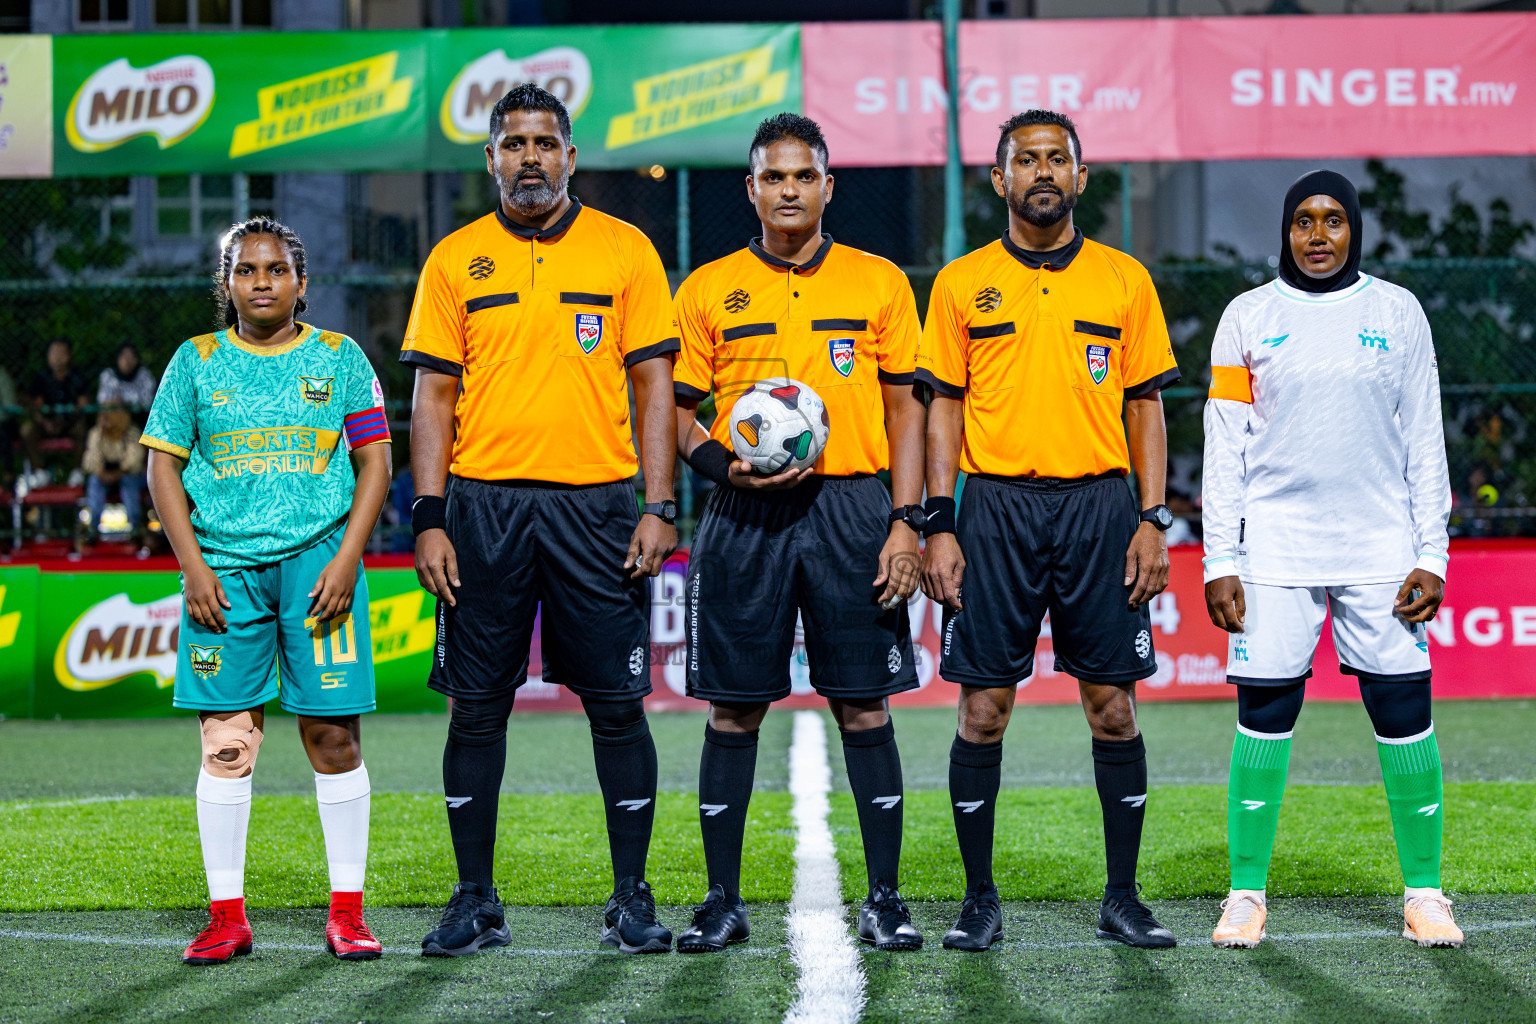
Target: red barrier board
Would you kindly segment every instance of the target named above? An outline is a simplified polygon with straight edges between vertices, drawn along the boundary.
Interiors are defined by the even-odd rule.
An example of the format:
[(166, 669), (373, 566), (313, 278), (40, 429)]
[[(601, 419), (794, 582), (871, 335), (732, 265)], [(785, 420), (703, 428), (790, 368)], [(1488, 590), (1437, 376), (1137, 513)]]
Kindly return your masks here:
[[(1151, 19), (965, 21), (958, 36), (962, 160), (969, 165), (992, 165), (999, 123), (1020, 110), (1045, 107), (1070, 115), (1079, 126), (1086, 161), (1124, 161), (1521, 154), (1536, 152), (1536, 14), (1467, 14)], [(810, 24), (803, 25), (804, 112), (823, 124), (835, 166), (937, 165), (944, 163), (946, 90), (939, 29), (933, 22)]]
[[(1536, 543), (1453, 543), (1445, 603), (1430, 630), (1436, 696), (1444, 699), (1536, 696)], [(1210, 624), (1205, 610), (1199, 548), (1172, 549), (1171, 586), (1150, 608), (1159, 672), (1136, 687), (1140, 700), (1232, 699), (1234, 693), (1225, 683), (1227, 636)], [(653, 692), (646, 705), (654, 709), (700, 709), (704, 704), (685, 696), (684, 651), (684, 575), (687, 552), (678, 552), (653, 586)], [(894, 706), (949, 706), (957, 700), (957, 687), (943, 679), (938, 662), (941, 610), (919, 592), (908, 604), (921, 688), (892, 698)], [(1077, 703), (1077, 681), (1054, 670), (1048, 624), (1037, 650), (1035, 673), (1019, 687), (1018, 700), (1024, 703)], [(1329, 629), (1325, 626), (1308, 691), (1309, 700), (1359, 700), (1355, 679), (1340, 675)], [(542, 665), (536, 629), (529, 684), (519, 692), (519, 710), (577, 710), (581, 704), (569, 691), (538, 679)], [(793, 693), (783, 704), (793, 707), (816, 707), (824, 703), (810, 687), (803, 649), (797, 645), (790, 669)]]

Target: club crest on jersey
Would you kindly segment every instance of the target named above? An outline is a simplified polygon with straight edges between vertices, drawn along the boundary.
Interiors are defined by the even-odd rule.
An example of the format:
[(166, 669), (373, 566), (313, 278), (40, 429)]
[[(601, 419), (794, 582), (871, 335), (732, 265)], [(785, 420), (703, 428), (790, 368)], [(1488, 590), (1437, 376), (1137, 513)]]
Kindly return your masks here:
[(829, 353), (832, 364), (837, 372), (844, 377), (848, 377), (853, 369), (855, 341), (851, 338), (834, 338), (829, 340)]
[(1087, 368), (1093, 381), (1096, 385), (1104, 382), (1108, 374), (1110, 349), (1106, 346), (1098, 345), (1087, 345), (1086, 350)]
[(326, 405), (331, 398), (334, 378), (320, 378), (300, 376), (299, 381), (301, 392), (305, 401), (311, 405), (322, 406)]
[(200, 678), (207, 679), (217, 674), (222, 666), (222, 646), (210, 647), (205, 647), (189, 644), (190, 660), (193, 671)]
[(750, 294), (744, 290), (739, 288), (729, 294), (724, 300), (724, 306), (730, 313), (739, 313), (748, 307), (750, 303)]
[(477, 280), (484, 280), (493, 275), (495, 268), (494, 260), (485, 256), (478, 256), (469, 263), (468, 270), (470, 276)]
[(603, 314), (576, 313), (576, 339), (585, 354), (592, 352), (602, 339), (603, 329)]
[(1001, 293), (996, 287), (987, 287), (978, 292), (974, 300), (976, 308), (980, 311), (988, 313), (996, 310), (1001, 303)]

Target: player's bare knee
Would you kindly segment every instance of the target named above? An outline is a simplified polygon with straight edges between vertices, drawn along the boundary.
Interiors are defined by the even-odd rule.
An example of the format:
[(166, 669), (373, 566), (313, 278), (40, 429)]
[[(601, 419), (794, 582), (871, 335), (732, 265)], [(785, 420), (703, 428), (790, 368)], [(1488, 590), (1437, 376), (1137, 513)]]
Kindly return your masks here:
[(204, 717), (202, 723), (203, 768), (210, 775), (221, 778), (241, 778), (251, 774), (262, 739), (261, 727), (251, 712), (246, 711), (231, 715)]
[(770, 708), (767, 703), (749, 704), (732, 704), (711, 702), (709, 726), (717, 732), (747, 733), (757, 731)]
[(301, 725), (301, 734), (306, 753), (315, 771), (324, 774), (335, 774), (355, 770), (362, 762), (359, 738), (348, 724), (310, 721)]
[(1111, 701), (1096, 709), (1087, 709), (1090, 729), (1095, 738), (1120, 741), (1133, 739), (1138, 733), (1138, 728), (1134, 707), (1129, 701)]
[(885, 699), (869, 702), (853, 702), (829, 698), (829, 709), (843, 732), (859, 732), (882, 728), (890, 719)]
[(1002, 740), (1011, 716), (1011, 706), (994, 699), (988, 694), (967, 695), (959, 704), (958, 734), (968, 742), (986, 744), (996, 743)]

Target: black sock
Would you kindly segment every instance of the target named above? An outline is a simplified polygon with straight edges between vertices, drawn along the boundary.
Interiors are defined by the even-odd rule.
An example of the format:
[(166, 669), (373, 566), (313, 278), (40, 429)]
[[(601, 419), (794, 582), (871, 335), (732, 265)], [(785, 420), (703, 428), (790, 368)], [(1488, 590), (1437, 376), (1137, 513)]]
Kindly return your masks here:
[(996, 799), (1000, 786), (1002, 751), (1002, 741), (986, 744), (968, 742), (957, 734), (951, 748), (949, 781), (955, 829), (969, 889), (992, 881), (992, 862)]
[(641, 699), (618, 702), (584, 701), (583, 705), (591, 726), (596, 772), (603, 796), (615, 885), (628, 878), (643, 879), (654, 818), (658, 771), (655, 747)]
[(864, 848), (868, 882), (872, 889), (878, 880), (894, 887), (899, 884), (898, 873), (903, 824), (903, 783), (899, 752), (894, 736), (894, 723), (888, 718), (884, 725), (867, 731), (841, 731), (846, 770), (857, 808)]
[(443, 759), (443, 784), (449, 825), (460, 881), (475, 884), (488, 892), (492, 885), (499, 793), (506, 762), (506, 723), (513, 704), (512, 696), (489, 700), (455, 699)]
[(1107, 878), (1106, 893), (1122, 894), (1134, 891), (1137, 865), (1147, 794), (1147, 770), (1143, 738), (1139, 735), (1130, 740), (1120, 741), (1092, 740), (1096, 784), (1101, 803), (1104, 826)]
[(700, 819), (709, 885), (721, 885), (729, 899), (739, 898), (744, 831), (755, 772), (758, 738), (757, 730), (745, 733), (718, 732), (707, 724), (700, 768)]

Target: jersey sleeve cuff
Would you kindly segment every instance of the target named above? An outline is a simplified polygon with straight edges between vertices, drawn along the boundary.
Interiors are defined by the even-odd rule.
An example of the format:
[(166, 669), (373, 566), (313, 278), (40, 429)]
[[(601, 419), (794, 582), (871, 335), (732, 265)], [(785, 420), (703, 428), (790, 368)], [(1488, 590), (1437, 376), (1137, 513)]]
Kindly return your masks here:
[(1124, 394), (1125, 399), (1138, 399), (1171, 385), (1181, 379), (1181, 374), (1176, 366), (1150, 379), (1125, 389)]
[(693, 402), (701, 402), (708, 396), (709, 392), (683, 382), (674, 380), (674, 394), (678, 398)]
[(463, 377), (463, 368), (461, 364), (416, 350), (403, 350), (399, 357), (399, 362), (439, 373), (456, 377)]
[(680, 338), (674, 337), (665, 339), (654, 344), (633, 351), (626, 354), (624, 360), (626, 367), (632, 367), (641, 362), (679, 352), (681, 347)]
[(1203, 560), (1204, 572), (1203, 583), (1208, 583), (1221, 578), (1238, 575), (1237, 563), (1235, 556), (1229, 555), (1207, 557)]
[(172, 443), (146, 434), (141, 434), (139, 441), (141, 445), (168, 453), (184, 460), (189, 458), (191, 453), (190, 449)]
[(930, 387), (937, 394), (944, 397), (954, 399), (960, 399), (964, 397), (965, 387), (946, 382), (938, 378), (930, 371), (924, 368), (918, 368), (914, 373), (914, 380)]
[(913, 383), (915, 378), (915, 371), (900, 372), (892, 371), (881, 368), (877, 371), (878, 378), (882, 383), (894, 385), (909, 385)]
[(1448, 557), (1434, 552), (1425, 551), (1420, 553), (1415, 565), (1415, 568), (1427, 571), (1437, 576), (1443, 581), (1447, 578)]

